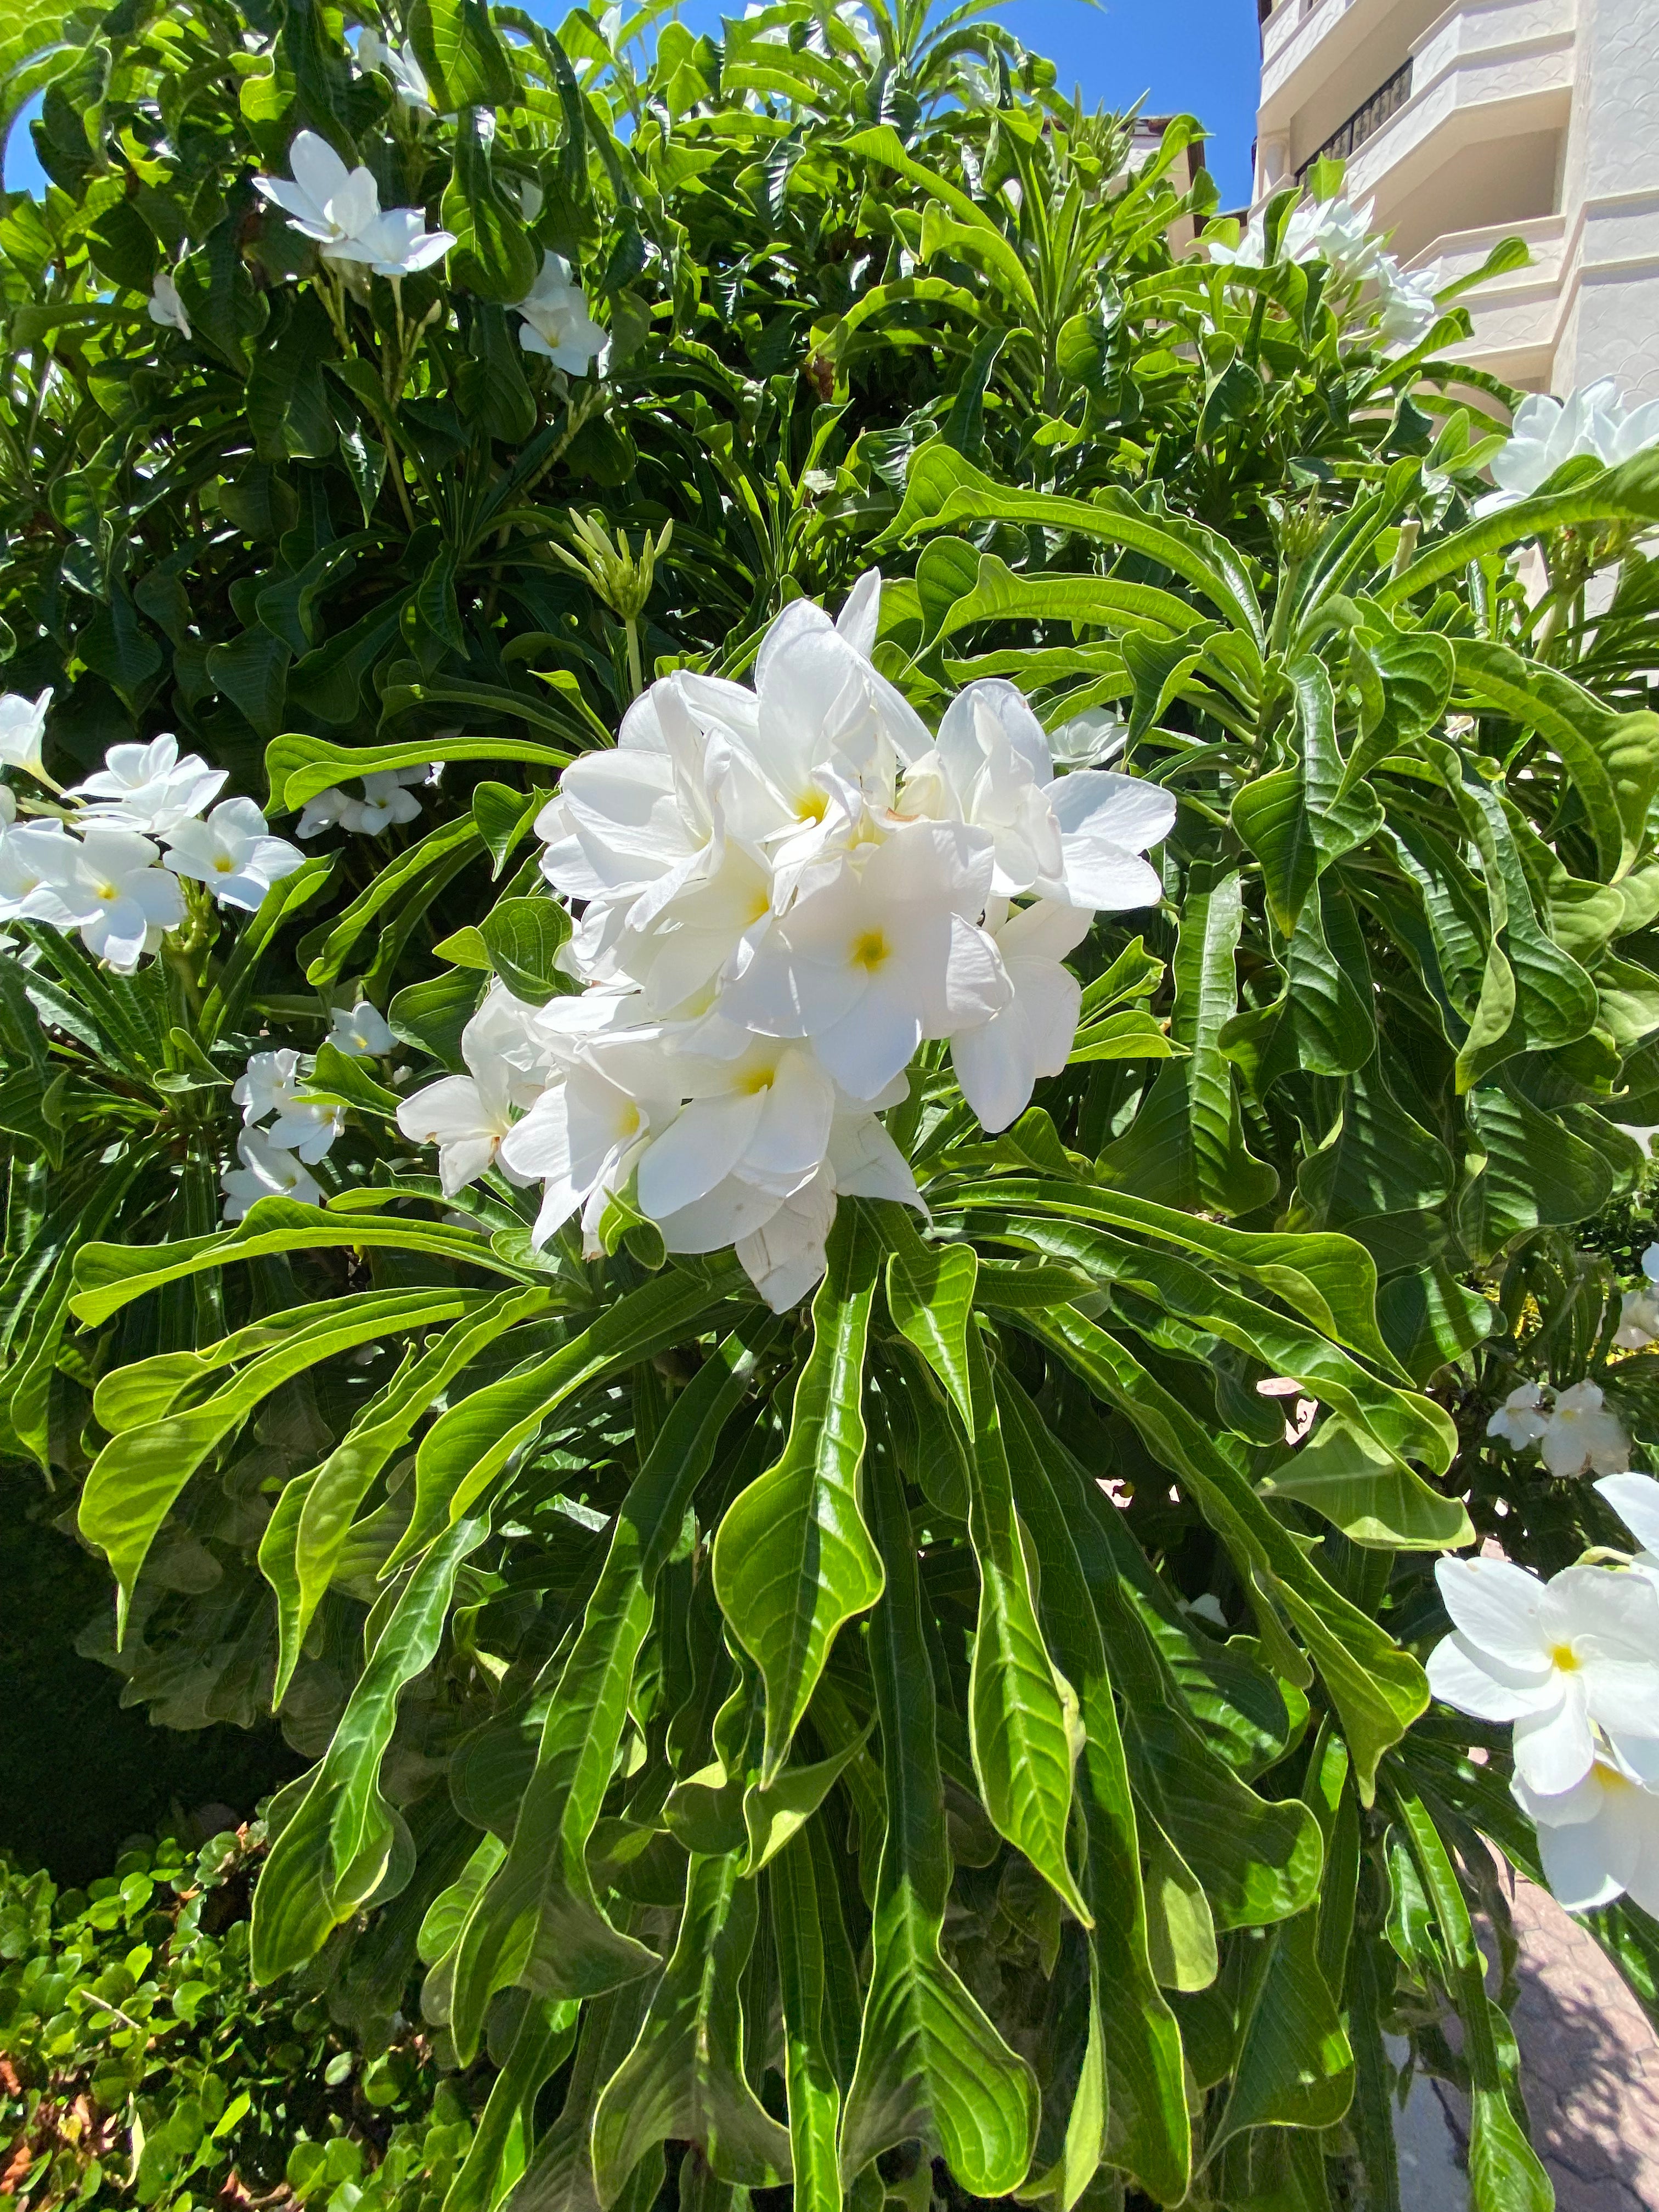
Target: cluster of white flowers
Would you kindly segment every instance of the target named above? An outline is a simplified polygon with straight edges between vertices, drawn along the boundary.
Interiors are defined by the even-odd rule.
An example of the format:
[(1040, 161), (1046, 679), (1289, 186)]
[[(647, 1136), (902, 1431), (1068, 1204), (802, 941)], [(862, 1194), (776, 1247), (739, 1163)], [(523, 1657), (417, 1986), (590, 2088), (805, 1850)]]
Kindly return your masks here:
[[(166, 733), (146, 744), (118, 744), (108, 749), (104, 768), (60, 796), (62, 810), (19, 821), (15, 794), (0, 787), (0, 919), (34, 921), (79, 933), (87, 948), (118, 973), (130, 974), (186, 915), (181, 877), (201, 881), (219, 903), (257, 910), (273, 883), (302, 866), (303, 854), (270, 833), (255, 802), (238, 797), (212, 804), (227, 778), (193, 754), (179, 757), (176, 738)], [(40, 757), (50, 690), (33, 702), (11, 694), (0, 700), (0, 765), (20, 770), (52, 789)]]
[[(1437, 314), (1431, 277), (1407, 272), (1370, 228), (1373, 203), (1355, 210), (1345, 198), (1318, 202), (1303, 201), (1290, 212), (1279, 236), (1279, 259), (1298, 264), (1323, 259), (1340, 283), (1372, 289), (1370, 296), (1379, 314), (1378, 337), (1386, 347), (1414, 347), (1431, 329)], [(1206, 241), (1212, 263), (1248, 270), (1261, 270), (1266, 259), (1265, 210), (1259, 210), (1235, 246), (1218, 239)]]
[(434, 779), (434, 769), (428, 764), (406, 769), (374, 772), (362, 777), (362, 796), (356, 797), (338, 787), (330, 787), (305, 803), (295, 834), (307, 840), (337, 825), (354, 834), (378, 836), (389, 826), (415, 821), (421, 816), (422, 807), (411, 787)]
[[(343, 1110), (307, 1096), (315, 1062), (290, 1047), (253, 1053), (231, 1094), (242, 1110), (244, 1125), (236, 1142), (240, 1167), (226, 1169), (221, 1177), (225, 1197), (223, 1218), (228, 1224), (240, 1221), (259, 1199), (278, 1194), (313, 1206), (321, 1202), (322, 1188), (307, 1170), (325, 1157), (343, 1127)], [(328, 1042), (350, 1058), (375, 1057), (391, 1050), (395, 1039), (384, 1018), (370, 1001), (363, 1000), (351, 1007), (334, 1009)]]
[(1610, 376), (1575, 390), (1565, 402), (1547, 394), (1530, 394), (1515, 412), (1509, 439), (1490, 464), (1496, 489), (1475, 503), (1477, 516), (1501, 510), (1534, 495), (1568, 460), (1580, 455), (1591, 456), (1607, 466), (1616, 465), (1659, 441), (1659, 399), (1627, 411)]
[(1643, 1547), (1626, 1566), (1575, 1565), (1544, 1582), (1508, 1561), (1492, 1557), (1438, 1562), (1436, 1576), (1454, 1629), (1430, 1656), (1427, 1675), (1436, 1697), (1476, 1718), (1513, 1724), (1514, 1796), (1537, 1826), (1541, 1862), (1554, 1895), (1570, 1911), (1588, 1911), (1627, 1893), (1647, 1911), (1659, 1911), (1659, 1482), (1627, 1471), (1604, 1478), (1595, 1486)]
[(881, 580), (872, 570), (855, 586), (837, 623), (805, 599), (786, 608), (759, 646), (753, 689), (683, 671), (656, 684), (629, 709), (617, 748), (574, 762), (538, 822), (547, 879), (583, 910), (560, 962), (586, 988), (536, 1011), (494, 988), (463, 1036), (468, 1075), (447, 1078), (405, 1102), (398, 1118), (406, 1136), (438, 1145), (444, 1187), (453, 1194), (495, 1160), (514, 1181), (544, 1184), (538, 1242), (579, 1212), (590, 1251), (611, 1200), (627, 1188), (674, 1252), (735, 1249), (764, 1297), (781, 1310), (818, 1279), (838, 1194), (921, 1202), (910, 1170), (878, 1116), (908, 1095), (905, 1071), (923, 1041), (948, 1039), (957, 1082), (986, 1128), (1001, 1130), (1022, 1111), (1037, 1079), (1065, 1066), (1079, 1012), (1079, 984), (1062, 964), (1097, 912), (1155, 903), (1161, 879), (1140, 854), (1169, 832), (1176, 805), (1156, 785), (1096, 769), (1057, 775), (1043, 730), (1012, 684), (981, 681), (951, 704), (936, 738), (872, 663)]
[(254, 179), (256, 191), (282, 209), (297, 231), (317, 242), (323, 258), (398, 278), (423, 270), (440, 259), (457, 241), (447, 231), (426, 232), (422, 211), (415, 208), (380, 209), (378, 185), (368, 167), (349, 170), (327, 142), (313, 131), (301, 131), (293, 142), (289, 156), (292, 179), (260, 175)]
[(1552, 1475), (1570, 1478), (1588, 1471), (1597, 1474), (1623, 1468), (1629, 1457), (1629, 1442), (1617, 1417), (1605, 1407), (1603, 1391), (1595, 1382), (1584, 1381), (1553, 1393), (1534, 1381), (1515, 1388), (1487, 1422), (1486, 1433), (1518, 1450), (1535, 1445)]

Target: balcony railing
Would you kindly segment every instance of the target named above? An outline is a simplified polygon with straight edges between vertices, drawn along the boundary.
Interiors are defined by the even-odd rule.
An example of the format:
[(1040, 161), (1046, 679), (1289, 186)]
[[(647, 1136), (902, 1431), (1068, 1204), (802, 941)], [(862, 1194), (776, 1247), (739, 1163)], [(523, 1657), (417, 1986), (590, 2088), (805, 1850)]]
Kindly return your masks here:
[(1323, 158), (1348, 159), (1408, 102), (1412, 92), (1413, 62), (1409, 56), (1404, 64), (1380, 86), (1296, 172), (1300, 182), (1316, 161)]

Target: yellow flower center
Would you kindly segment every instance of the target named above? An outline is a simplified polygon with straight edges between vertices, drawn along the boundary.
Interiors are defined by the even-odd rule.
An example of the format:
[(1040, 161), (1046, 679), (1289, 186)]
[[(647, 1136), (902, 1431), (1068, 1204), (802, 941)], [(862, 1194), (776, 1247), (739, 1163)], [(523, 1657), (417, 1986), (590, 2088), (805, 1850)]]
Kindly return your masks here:
[(1571, 1673), (1579, 1670), (1581, 1663), (1572, 1645), (1565, 1643), (1551, 1647), (1550, 1656), (1553, 1666), (1559, 1671)]
[(234, 872), (234, 862), (228, 855), (221, 854), (215, 857), (214, 866), (216, 872), (228, 874)]
[(854, 941), (850, 955), (851, 964), (861, 967), (872, 975), (890, 958), (890, 950), (884, 934), (879, 930), (872, 930), (865, 933)]
[(107, 881), (103, 881), (95, 885), (95, 895), (101, 900), (113, 902), (118, 898), (120, 895), (118, 885)]
[(798, 818), (803, 822), (822, 823), (827, 814), (829, 804), (828, 793), (815, 788), (799, 795), (796, 800), (795, 810)]

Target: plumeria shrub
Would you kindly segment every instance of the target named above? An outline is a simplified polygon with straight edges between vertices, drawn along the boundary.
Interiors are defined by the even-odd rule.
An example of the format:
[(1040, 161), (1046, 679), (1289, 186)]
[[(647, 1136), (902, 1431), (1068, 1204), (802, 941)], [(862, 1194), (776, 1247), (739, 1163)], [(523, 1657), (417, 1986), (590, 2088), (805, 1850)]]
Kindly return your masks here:
[(89, 1638), (170, 1725), (276, 1713), (310, 1768), (270, 1803), (251, 1971), (329, 1981), (343, 2018), (407, 2002), (447, 2063), (501, 2064), (449, 2212), (708, 2204), (787, 2187), (802, 2209), (986, 2198), (1274, 2208), (1399, 2202), (1391, 2121), (1401, 2048), (1468, 2089), (1480, 2212), (1548, 2203), (1478, 1923), (1506, 1924), (1492, 1850), (1553, 1882), (1654, 2002), (1659, 1609), (1650, 1579), (1653, 1307), (1627, 1237), (1659, 1109), (1657, 424), (1599, 386), (1557, 407), (1456, 364), (1465, 313), (1398, 262), (1326, 163), (1245, 227), (1219, 222), (1187, 118), (1149, 155), (975, 11), (780, 0), (698, 38), (674, 21), (420, 0), (407, 13), (132, 1), (21, 28), (0, 53), (51, 184), (4, 209), (3, 909), (4, 1448), (110, 1562), (118, 1601)]

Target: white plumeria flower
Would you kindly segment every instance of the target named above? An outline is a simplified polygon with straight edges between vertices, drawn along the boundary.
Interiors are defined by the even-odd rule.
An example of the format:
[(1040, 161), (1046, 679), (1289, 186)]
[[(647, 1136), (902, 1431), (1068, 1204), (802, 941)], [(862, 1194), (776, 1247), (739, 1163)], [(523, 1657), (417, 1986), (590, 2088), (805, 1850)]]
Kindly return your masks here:
[[(763, 1222), (819, 1170), (826, 1155), (837, 1101), (835, 1084), (806, 1044), (743, 1039), (744, 1049), (726, 1060), (688, 1054), (674, 1062), (678, 1084), (688, 1103), (640, 1157), (637, 1187), (640, 1206), (660, 1224), (671, 1251), (713, 1251), (732, 1243)], [(623, 1056), (620, 1043), (607, 1062), (614, 1068)]]
[(726, 987), (724, 1012), (759, 1036), (812, 1037), (819, 1060), (854, 1098), (871, 1099), (904, 1069), (921, 1042), (984, 1022), (1007, 1003), (1012, 993), (993, 940), (976, 923), (985, 907), (994, 856), (988, 835), (958, 824), (918, 821), (905, 824), (881, 842), (849, 854), (771, 925), (741, 975)]
[(1622, 1349), (1640, 1350), (1659, 1340), (1659, 1293), (1650, 1285), (1626, 1291), (1622, 1297), (1620, 1324), (1612, 1340), (1614, 1346)]
[(290, 1047), (255, 1053), (249, 1057), (244, 1073), (232, 1087), (232, 1101), (242, 1108), (245, 1123), (252, 1125), (297, 1104), (304, 1094), (305, 1084), (298, 1050)]
[(285, 1196), (301, 1203), (317, 1206), (322, 1202), (322, 1188), (295, 1154), (276, 1145), (266, 1132), (256, 1127), (246, 1127), (238, 1134), (237, 1151), (242, 1166), (222, 1172), (221, 1182), (225, 1198), (222, 1217), (227, 1224), (239, 1223), (258, 1200), (273, 1195)]
[(381, 1012), (365, 999), (349, 1009), (337, 1007), (332, 1011), (328, 1043), (349, 1058), (375, 1058), (393, 1050), (397, 1039)]
[(1377, 270), (1380, 315), (1376, 337), (1385, 348), (1410, 350), (1426, 336), (1438, 317), (1431, 272), (1403, 272), (1391, 256), (1381, 255)]
[(1616, 1416), (1605, 1408), (1601, 1387), (1586, 1380), (1556, 1394), (1553, 1407), (1538, 1448), (1551, 1474), (1559, 1477), (1574, 1476), (1588, 1470), (1594, 1474), (1616, 1471), (1627, 1465), (1630, 1444)]
[[(412, 1142), (438, 1146), (441, 1185), (451, 1198), (496, 1163), (503, 1140), (520, 1112), (535, 1102), (569, 1062), (574, 1039), (562, 1051), (556, 1030), (532, 1028), (537, 1010), (526, 1006), (497, 984), (463, 1030), (461, 1045), (468, 1074), (443, 1078), (404, 1101), (398, 1114), (398, 1127)], [(582, 1009), (585, 1018), (596, 1018), (598, 1011), (580, 1000), (553, 1002)], [(520, 1185), (535, 1179), (501, 1163), (503, 1172)]]
[(598, 1232), (607, 1200), (626, 1185), (647, 1142), (672, 1121), (678, 1104), (671, 1078), (664, 1072), (657, 1095), (637, 1096), (612, 1078), (600, 1060), (604, 1040), (594, 1040), (574, 1056), (568, 1071), (501, 1139), (499, 1154), (502, 1166), (520, 1182), (541, 1182), (544, 1195), (532, 1236), (538, 1247), (580, 1211), (586, 1257), (599, 1256)]
[(1651, 1281), (1659, 1283), (1659, 1242), (1649, 1245), (1643, 1253), (1640, 1262), (1644, 1274)]
[(165, 866), (173, 872), (205, 882), (217, 902), (257, 912), (274, 884), (304, 866), (304, 856), (296, 847), (270, 834), (265, 818), (253, 799), (240, 797), (220, 802), (204, 821), (187, 821), (172, 831)]
[(1066, 1066), (1076, 1032), (1082, 985), (1061, 963), (1087, 934), (1093, 917), (1089, 910), (1043, 900), (1014, 912), (990, 928), (1013, 994), (1008, 1004), (981, 1025), (957, 1030), (951, 1040), (951, 1065), (964, 1096), (987, 1131), (994, 1133), (1012, 1125), (1029, 1103), (1037, 1079), (1060, 1073)]
[(52, 882), (70, 867), (78, 845), (58, 820), (20, 823), (9, 817), (0, 834), (0, 920), (51, 919), (53, 902)]
[(362, 71), (382, 70), (391, 78), (398, 98), (410, 108), (434, 110), (434, 105), (428, 83), (416, 56), (412, 41), (405, 41), (401, 50), (384, 40), (369, 27), (360, 33), (356, 51), (357, 64)]
[(831, 1129), (828, 1157), (814, 1175), (786, 1199), (758, 1226), (734, 1241), (734, 1255), (774, 1311), (787, 1311), (811, 1291), (825, 1272), (827, 1240), (840, 1197), (867, 1196), (906, 1204), (927, 1214), (909, 1169), (873, 1111), (855, 1109), (838, 1113)]
[(1104, 706), (1083, 709), (1048, 732), (1049, 750), (1055, 765), (1066, 769), (1106, 766), (1123, 751), (1127, 741), (1127, 725)]
[(329, 787), (307, 802), (301, 812), (295, 835), (307, 839), (336, 824), (356, 835), (379, 836), (387, 826), (417, 820), (422, 808), (410, 787), (427, 781), (431, 771), (422, 766), (403, 769), (379, 771), (362, 776), (363, 793), (360, 799), (337, 787)]
[(1659, 1583), (1659, 1481), (1646, 1474), (1627, 1470), (1599, 1479), (1593, 1486), (1633, 1534), (1640, 1547), (1632, 1562), (1638, 1569)]
[(79, 821), (88, 827), (100, 823), (164, 839), (202, 813), (215, 799), (227, 780), (226, 771), (211, 769), (194, 753), (179, 757), (177, 738), (166, 732), (146, 744), (119, 744), (107, 749), (104, 768), (70, 789), (70, 794), (87, 801)]
[(421, 211), (406, 208), (381, 211), (374, 177), (365, 165), (349, 171), (326, 140), (311, 131), (301, 131), (290, 149), (291, 180), (261, 175), (254, 179), (256, 191), (282, 209), (300, 234), (316, 241), (325, 258), (372, 265), (381, 273), (401, 275), (429, 265), (456, 241), (447, 232), (425, 233)]
[[(1379, 240), (1370, 234), (1373, 202), (1356, 210), (1342, 198), (1322, 202), (1303, 201), (1291, 210), (1280, 231), (1278, 260), (1300, 264), (1316, 258), (1324, 259), (1342, 280), (1377, 276), (1384, 256)], [(1217, 264), (1255, 270), (1264, 266), (1266, 246), (1266, 210), (1254, 216), (1236, 246), (1206, 240), (1211, 260)]]
[(191, 335), (191, 324), (175, 281), (170, 273), (162, 269), (154, 277), (148, 307), (149, 319), (158, 326), (175, 328), (188, 339)]
[(440, 261), (457, 241), (454, 235), (443, 229), (427, 232), (422, 214), (419, 209), (392, 209), (378, 214), (350, 242), (354, 249), (349, 258), (366, 264), (374, 273), (394, 278), (416, 274)]
[(0, 696), (0, 766), (17, 768), (43, 781), (43, 744), (46, 716), (53, 694), (48, 686), (33, 702), (21, 695), (8, 693)]
[(45, 852), (46, 867), (40, 886), (29, 899), (29, 914), (64, 929), (77, 928), (84, 945), (118, 974), (132, 974), (144, 953), (157, 950), (167, 930), (184, 921), (185, 902), (179, 881), (160, 866), (157, 846), (131, 830), (92, 826), (79, 841), (70, 838)]
[(1518, 1773), (1511, 1784), (1515, 1798), (1536, 1825), (1540, 1861), (1552, 1893), (1565, 1909), (1575, 1912), (1591, 1911), (1626, 1893), (1648, 1912), (1659, 1911), (1659, 1796), (1615, 1759), (1599, 1755), (1583, 1778), (1567, 1791), (1548, 1796), (1530, 1788)]
[[(1574, 390), (1565, 402), (1544, 392), (1528, 395), (1514, 413), (1509, 439), (1489, 465), (1496, 489), (1475, 502), (1474, 514), (1481, 515), (1501, 510), (1535, 494), (1569, 459), (1584, 454), (1607, 462), (1613, 458), (1625, 419), (1613, 379), (1605, 378)], [(1654, 418), (1652, 435), (1659, 435), (1659, 417)], [(1650, 413), (1644, 408), (1632, 421)]]
[(1139, 854), (1168, 835), (1175, 819), (1176, 802), (1162, 787), (1109, 771), (1085, 769), (1056, 779), (1048, 738), (1018, 688), (1000, 678), (973, 684), (952, 702), (941, 724), (937, 747), (908, 775), (900, 810), (963, 820), (988, 831), (996, 842), (992, 893), (1006, 898), (1034, 890), (1046, 897), (1097, 911), (1156, 904), (1163, 894), (1160, 878)]
[(270, 1124), (265, 1132), (273, 1146), (292, 1152), (307, 1164), (314, 1164), (326, 1156), (344, 1127), (344, 1109), (304, 1099), (285, 1109)]
[(1584, 1566), (1568, 1567), (1547, 1583), (1509, 1561), (1484, 1558), (1437, 1561), (1436, 1578), (1455, 1630), (1430, 1655), (1427, 1677), (1436, 1698), (1479, 1718), (1513, 1722), (1515, 1768), (1530, 1789), (1552, 1796), (1572, 1788), (1589, 1771), (1596, 1750), (1593, 1723), (1615, 1737), (1659, 1738), (1659, 1591), (1645, 1576)]
[(1516, 1387), (1488, 1419), (1486, 1433), (1519, 1450), (1537, 1443), (1544, 1435), (1548, 1419), (1542, 1388), (1535, 1382), (1528, 1381)]
[(573, 376), (586, 375), (607, 344), (607, 333), (591, 319), (582, 290), (574, 279), (569, 263), (557, 253), (547, 253), (530, 292), (514, 309), (521, 318), (519, 335), (521, 349), (550, 358), (556, 366)]

